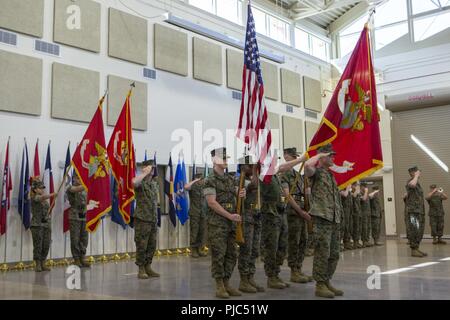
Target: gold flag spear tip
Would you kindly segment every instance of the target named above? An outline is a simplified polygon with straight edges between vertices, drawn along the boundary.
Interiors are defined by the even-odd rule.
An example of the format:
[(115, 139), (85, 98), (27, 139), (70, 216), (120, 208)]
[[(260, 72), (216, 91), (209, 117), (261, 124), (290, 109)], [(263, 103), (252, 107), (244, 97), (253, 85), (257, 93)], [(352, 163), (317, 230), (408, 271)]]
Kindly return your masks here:
[(135, 82), (133, 82), (130, 84), (130, 88), (131, 87), (135, 88)]

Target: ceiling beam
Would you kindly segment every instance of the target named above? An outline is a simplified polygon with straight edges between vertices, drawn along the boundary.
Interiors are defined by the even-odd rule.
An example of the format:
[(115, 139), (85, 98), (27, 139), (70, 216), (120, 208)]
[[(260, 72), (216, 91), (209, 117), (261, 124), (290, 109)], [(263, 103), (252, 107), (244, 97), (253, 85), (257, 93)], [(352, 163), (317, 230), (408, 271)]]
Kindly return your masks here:
[(361, 17), (368, 12), (371, 7), (367, 1), (362, 1), (330, 24), (328, 28), (329, 34), (335, 34), (349, 25)]
[(291, 16), (293, 20), (299, 20), (317, 15), (329, 11), (346, 6), (351, 5), (362, 2), (367, 2), (363, 0), (334, 0), (330, 2), (329, 1), (328, 5), (323, 8), (318, 10), (314, 10), (307, 12), (296, 14), (295, 14)]

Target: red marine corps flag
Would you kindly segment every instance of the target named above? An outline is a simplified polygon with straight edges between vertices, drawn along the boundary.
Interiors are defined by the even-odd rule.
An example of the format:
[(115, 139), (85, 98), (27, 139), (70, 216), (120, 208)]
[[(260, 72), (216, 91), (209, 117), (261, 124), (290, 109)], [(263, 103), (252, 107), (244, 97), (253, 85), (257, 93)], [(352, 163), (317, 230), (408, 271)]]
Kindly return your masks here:
[(114, 129), (107, 148), (109, 160), (110, 160), (112, 173), (117, 183), (117, 195), (119, 211), (122, 216), (125, 223), (129, 225), (130, 217), (131, 206), (135, 195), (132, 180), (135, 176), (135, 169), (134, 165), (135, 159), (132, 137), (132, 130), (130, 104), (130, 97), (133, 89), (130, 89)]
[(103, 96), (99, 102), (98, 107), (91, 121), (83, 138), (77, 148), (72, 159), (72, 164), (80, 179), (87, 193), (87, 216), (86, 227), (89, 232), (95, 231), (102, 216), (111, 210), (111, 201), (109, 172), (110, 166), (106, 149), (102, 113), (102, 106), (105, 96)]
[(379, 115), (377, 107), (377, 95), (372, 60), (368, 24), (361, 33), (360, 37), (330, 101), (324, 115), (319, 128), (312, 140), (308, 149), (308, 157), (317, 154), (316, 149), (330, 142), (336, 152), (335, 159), (335, 166), (330, 168), (334, 173), (338, 186), (343, 189), (348, 185), (373, 173), (383, 167), (382, 153), (379, 126)]

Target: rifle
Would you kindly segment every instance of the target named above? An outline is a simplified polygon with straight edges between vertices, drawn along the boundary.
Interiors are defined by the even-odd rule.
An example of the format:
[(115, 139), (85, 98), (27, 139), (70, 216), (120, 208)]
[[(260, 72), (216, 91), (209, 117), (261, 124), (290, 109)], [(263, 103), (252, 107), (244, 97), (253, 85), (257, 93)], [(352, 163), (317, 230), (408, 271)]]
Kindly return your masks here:
[[(309, 180), (305, 174), (304, 185), (304, 190), (305, 200), (304, 205), (306, 213), (307, 212), (309, 212), (310, 208), (310, 201), (309, 203), (310, 198), (310, 194), (307, 194), (306, 191), (308, 187), (308, 182)], [(308, 234), (311, 234), (313, 231), (313, 226), (312, 219), (311, 221), (307, 221), (307, 230)]]
[[(239, 195), (240, 191), (244, 186), (245, 176), (244, 172), (240, 172), (240, 178), (239, 187), (237, 193), (237, 206), (236, 210), (238, 215), (239, 214), (242, 218), (241, 210), (242, 212), (242, 199)], [(242, 221), (237, 223), (236, 238), (236, 242), (239, 244), (244, 244), (244, 239), (243, 232)]]

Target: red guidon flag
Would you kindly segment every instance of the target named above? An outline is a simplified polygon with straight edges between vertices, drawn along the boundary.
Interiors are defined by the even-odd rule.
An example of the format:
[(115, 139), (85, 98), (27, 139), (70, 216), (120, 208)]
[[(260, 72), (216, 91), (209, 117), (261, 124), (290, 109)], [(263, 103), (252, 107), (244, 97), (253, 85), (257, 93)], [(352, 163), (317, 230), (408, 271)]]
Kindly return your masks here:
[(307, 151), (309, 157), (317, 153), (316, 149), (330, 142), (336, 152), (335, 159), (335, 166), (330, 168), (334, 173), (335, 178), (339, 187), (344, 188), (348, 185), (373, 173), (383, 167), (379, 125), (379, 115), (377, 107), (377, 95), (372, 60), (368, 26), (366, 25), (342, 75), (325, 112), (318, 130), (314, 136)]
[(87, 208), (86, 227), (89, 232), (95, 231), (98, 226), (100, 220), (111, 208), (111, 201), (109, 172), (110, 166), (106, 149), (102, 113), (102, 106), (105, 96), (103, 96), (99, 102), (98, 107), (91, 121), (83, 138), (77, 148), (72, 159), (72, 164), (80, 179), (87, 193)]
[(111, 171), (117, 183), (117, 197), (119, 210), (126, 224), (130, 223), (130, 214), (132, 202), (135, 195), (132, 180), (135, 175), (135, 168), (134, 164), (135, 160), (132, 137), (132, 130), (130, 104), (130, 98), (132, 90), (130, 89), (114, 129), (107, 148), (109, 158), (111, 165)]

